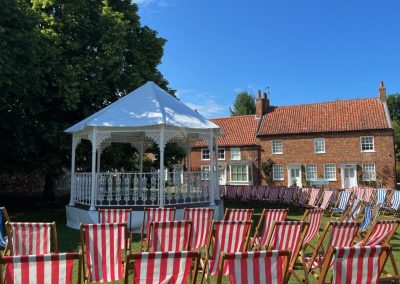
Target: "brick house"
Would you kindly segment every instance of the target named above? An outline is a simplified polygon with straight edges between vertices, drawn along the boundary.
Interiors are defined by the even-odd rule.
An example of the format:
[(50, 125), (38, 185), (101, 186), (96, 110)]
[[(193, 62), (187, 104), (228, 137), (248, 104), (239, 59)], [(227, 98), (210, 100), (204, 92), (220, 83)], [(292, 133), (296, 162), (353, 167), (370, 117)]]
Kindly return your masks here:
[[(312, 104), (272, 107), (266, 94), (262, 97), (260, 91), (256, 100), (256, 115), (212, 119), (213, 122), (220, 126), (223, 135), (218, 138), (219, 149), (220, 184), (267, 184), (266, 180), (260, 170), (263, 163), (272, 160), (271, 173), (273, 185), (291, 185), (306, 186), (317, 180), (329, 183), (329, 187), (343, 188), (366, 184), (382, 183), (387, 187), (395, 187), (395, 155), (393, 131), (386, 101), (386, 90), (381, 81), (378, 98), (359, 99)], [(198, 140), (194, 145), (191, 157), (192, 169), (207, 170), (207, 144)]]

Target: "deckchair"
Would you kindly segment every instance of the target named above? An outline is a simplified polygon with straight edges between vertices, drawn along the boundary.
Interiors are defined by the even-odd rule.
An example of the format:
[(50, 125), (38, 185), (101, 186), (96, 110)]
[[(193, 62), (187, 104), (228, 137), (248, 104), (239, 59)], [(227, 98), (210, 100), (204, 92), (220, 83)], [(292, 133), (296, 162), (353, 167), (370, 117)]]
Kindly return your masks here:
[(393, 214), (393, 218), (395, 218), (398, 211), (400, 207), (400, 191), (398, 190), (394, 190), (392, 196), (391, 205), (389, 206), (383, 206), (383, 214), (384, 216), (386, 212)]
[(328, 271), (333, 268), (333, 272), (332, 283), (344, 284), (361, 283), (366, 284), (379, 283), (379, 278), (386, 261), (391, 250), (389, 246), (366, 246), (364, 247), (330, 247), (324, 260), (322, 270), (318, 283), (322, 284), (326, 282)]
[(240, 198), (238, 198), (242, 201), (249, 201), (251, 198), (251, 189), (253, 189), (249, 186), (241, 186), (238, 191), (240, 194)]
[[(108, 223), (104, 224), (81, 224), (80, 229), (80, 233), (82, 246), (83, 260), (83, 277), (85, 283), (94, 282), (109, 282), (123, 280), (126, 268), (126, 261), (123, 260), (122, 251), (122, 247), (128, 247), (127, 246), (127, 225), (123, 223), (117, 223), (113, 224)], [(125, 242), (124, 246), (120, 242)]]
[(280, 188), (276, 187), (270, 187), (270, 193), (269, 191), (268, 201), (270, 202), (274, 202), (274, 203), (278, 201), (279, 192)]
[(236, 200), (237, 195), (236, 186), (227, 186), (226, 192), (227, 196), (228, 199), (231, 200)]
[(255, 189), (255, 195), (254, 199), (258, 201), (263, 201), (266, 196), (266, 187), (264, 186), (257, 186)]
[(149, 245), (147, 248), (148, 251), (159, 251), (163, 252), (170, 251), (186, 251), (190, 250), (190, 245), (192, 230), (192, 225), (191, 221), (162, 221), (160, 222), (154, 222), (150, 223)]
[(364, 206), (361, 200), (357, 198), (356, 198), (353, 202), (351, 206), (348, 207), (342, 215), (340, 219), (340, 221), (357, 221), (357, 219)]
[(254, 237), (250, 239), (250, 248), (257, 248), (262, 246), (265, 247), (267, 239), (273, 227), (274, 222), (280, 221), (284, 221), (289, 210), (290, 209), (263, 209), (263, 210), (254, 234)]
[(5, 248), (7, 245), (7, 235), (4, 229), (3, 224), (3, 219), (4, 217), (4, 222), (11, 222), (10, 218), (5, 207), (0, 207), (0, 245), (1, 248)]
[(322, 197), (322, 201), (319, 207), (321, 209), (326, 210), (330, 204), (330, 201), (332, 197), (333, 193), (333, 191), (329, 190), (325, 190)]
[(307, 246), (309, 246), (313, 248), (315, 248), (311, 243), (315, 236), (319, 237), (319, 231), (324, 213), (324, 209), (308, 209), (304, 214), (302, 220), (305, 221), (309, 222), (309, 228), (306, 235), (305, 236), (303, 242), (303, 250), (305, 250)]
[(282, 202), (283, 203), (288, 205), (293, 203), (292, 202), (294, 196), (297, 189), (297, 188), (296, 188), (291, 187), (287, 188), (283, 199)]
[(217, 282), (217, 284), (222, 284), (222, 274), (223, 268), (226, 262), (229, 268), (229, 279), (231, 284), (262, 284), (266, 283), (275, 284), (281, 284), (286, 283), (287, 279), (288, 265), (290, 257), (290, 252), (287, 250), (272, 250), (270, 251), (244, 252), (231, 253), (227, 254), (223, 253), (222, 260), (220, 266)]
[(281, 221), (279, 222), (275, 222), (266, 243), (265, 249), (270, 250), (287, 250), (291, 251), (291, 257), (289, 262), (288, 271), (288, 280), (292, 274), (300, 282), (301, 278), (294, 272), (294, 268), (295, 264), (300, 252), (301, 247), (308, 230), (309, 226), (309, 222), (299, 221)]
[[(206, 276), (209, 280), (211, 276), (218, 275), (220, 269), (219, 265), (222, 256), (222, 252), (228, 253), (239, 252), (244, 252), (246, 249), (250, 231), (252, 225), (252, 221), (213, 221), (212, 230), (213, 233), (209, 236), (208, 244), (206, 247), (206, 259), (200, 262), (203, 269), (202, 282)], [(223, 276), (229, 274), (229, 269), (226, 263), (222, 269)]]
[[(127, 242), (128, 246), (128, 250), (129, 249), (131, 245), (132, 233), (132, 220), (131, 213), (132, 215), (132, 210), (131, 208), (127, 209), (106, 209), (100, 208), (98, 212), (99, 223), (126, 223), (127, 225), (128, 232), (129, 236), (129, 238)], [(123, 250), (126, 247), (122, 247)], [(124, 245), (124, 243), (121, 244)]]
[(336, 207), (332, 208), (331, 211), (331, 216), (332, 218), (334, 214), (343, 214), (347, 207), (351, 198), (351, 194), (353, 193), (346, 191), (342, 191), (340, 194), (339, 201), (338, 199), (338, 204), (336, 204)]
[(385, 205), (386, 197), (387, 193), (387, 189), (381, 188), (380, 188), (376, 190), (376, 195), (375, 202), (376, 206), (377, 206), (381, 207)]
[(310, 195), (308, 203), (307, 202), (306, 207), (313, 208), (317, 207), (317, 206), (319, 199), (321, 191), (321, 189), (317, 188), (311, 188), (310, 193)]
[(278, 186), (278, 197), (277, 197), (279, 202), (281, 202), (283, 199), (285, 195), (287, 189), (288, 188), (284, 186), (280, 186), (279, 188)]
[[(327, 243), (332, 246), (337, 247), (351, 246), (359, 228), (360, 222), (329, 222), (325, 227), (323, 232), (320, 237), (316, 246), (310, 258), (305, 257), (305, 253), (303, 256), (303, 261), (306, 266), (306, 280), (308, 275), (312, 270), (317, 268), (322, 269), (322, 262), (324, 258), (325, 252), (323, 247), (323, 243), (330, 230), (330, 235)], [(314, 277), (318, 274), (314, 273)]]
[[(133, 260), (133, 283), (138, 284), (171, 283), (186, 284), (189, 278), (191, 279), (190, 283), (192, 284), (196, 283), (199, 256), (198, 252), (181, 251), (179, 252), (148, 252), (134, 253), (127, 256), (127, 261)], [(128, 279), (129, 267), (126, 271), (125, 279), (125, 283), (128, 284)]]
[(366, 204), (366, 205), (364, 208), (364, 217), (360, 225), (359, 229), (359, 233), (366, 232), (364, 231), (368, 230), (374, 218), (373, 215), (372, 205), (370, 204)]
[[(31, 255), (15, 256), (10, 256), (0, 257), (0, 284), (6, 283), (7, 284), (20, 283), (39, 284), (43, 283), (50, 284), (72, 284), (73, 280), (74, 260), (78, 260), (75, 270), (77, 275), (77, 283), (81, 283), (81, 253), (54, 253), (52, 254)], [(3, 271), (1, 267), (5, 266)]]
[(147, 236), (149, 233), (149, 227), (151, 222), (168, 221), (174, 221), (175, 216), (176, 208), (160, 208), (146, 207), (144, 208), (143, 223), (141, 229), (141, 248), (142, 252), (147, 250), (148, 242)]
[(184, 215), (183, 219), (192, 222), (192, 236), (190, 244), (191, 249), (199, 249), (207, 244), (207, 238), (211, 231), (211, 227), (213, 219), (214, 213), (214, 208), (185, 208)]
[(369, 203), (371, 200), (373, 193), (374, 190), (375, 189), (367, 187), (369, 188), (364, 188), (364, 194), (362, 198), (363, 201)]
[(226, 208), (224, 215), (224, 220), (229, 221), (250, 221), (254, 212), (254, 209), (240, 209)]
[(305, 206), (310, 192), (309, 188), (301, 188), (300, 190), (299, 188), (297, 195), (297, 199), (295, 203), (295, 205), (300, 206)]
[[(32, 223), (26, 222), (22, 223), (18, 222), (6, 222), (6, 227), (8, 239), (7, 247), (5, 253), (11, 255), (24, 255), (47, 254), (54, 252), (58, 252), (58, 248), (56, 226), (55, 222), (49, 223)], [(53, 245), (53, 251), (51, 251), (51, 242)]]

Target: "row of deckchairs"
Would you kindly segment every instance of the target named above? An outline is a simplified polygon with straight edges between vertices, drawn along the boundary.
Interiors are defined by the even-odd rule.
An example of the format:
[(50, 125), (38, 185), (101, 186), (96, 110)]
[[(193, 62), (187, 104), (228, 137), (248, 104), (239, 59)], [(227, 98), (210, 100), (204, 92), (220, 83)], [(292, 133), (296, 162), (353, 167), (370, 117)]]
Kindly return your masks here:
[[(145, 212), (143, 224), (148, 228), (149, 234), (144, 234), (143, 239), (147, 238), (147, 250), (160, 250), (165, 252), (146, 252), (130, 254), (129, 235), (126, 223), (129, 218), (121, 218), (122, 223), (85, 224), (81, 225), (82, 252), (84, 275), (85, 281), (106, 282), (127, 279), (129, 262), (133, 261), (135, 283), (145, 277), (145, 283), (162, 283), (158, 281), (171, 279), (172, 283), (184, 283), (172, 277), (190, 277), (195, 281), (199, 262), (203, 271), (202, 280), (216, 275), (220, 281), (222, 275), (228, 275), (231, 279), (236, 279), (239, 266), (245, 268), (246, 261), (242, 259), (256, 259), (256, 271), (266, 270), (259, 273), (246, 275), (253, 281), (248, 282), (237, 280), (238, 283), (265, 283), (252, 279), (261, 275), (284, 281), (275, 283), (285, 283), (292, 274), (298, 281), (306, 281), (309, 274), (318, 268), (322, 280), (330, 262), (325, 262), (341, 249), (329, 249), (326, 253), (321, 244), (330, 231), (329, 243), (336, 247), (351, 246), (358, 232), (360, 222), (332, 222), (328, 224), (320, 237), (319, 230), (324, 210), (318, 209), (307, 210), (301, 221), (285, 221), (288, 209), (264, 209), (252, 241), (249, 235), (252, 223), (253, 209), (227, 209), (223, 221), (213, 221), (207, 213), (211, 209), (205, 208), (192, 209), (196, 220), (162, 221), (174, 215), (174, 209), (148, 208)], [(390, 240), (399, 225), (397, 221), (386, 221), (386, 223), (374, 223), (372, 228), (361, 241), (360, 245), (384, 245), (383, 249), (375, 247), (364, 253), (368, 255), (375, 250), (375, 258), (385, 254), (392, 257), (390, 246)], [(205, 245), (206, 257), (201, 259), (197, 251), (189, 252), (192, 230), (181, 230), (187, 224), (192, 225), (192, 221), (203, 224), (197, 227), (206, 231), (207, 241)], [(34, 228), (32, 236), (36, 238), (26, 246), (48, 243), (40, 241), (41, 234), (37, 232), (43, 227), (31, 225), (27, 230)], [(278, 278), (271, 274), (271, 265), (259, 265), (261, 259), (281, 263), (274, 272), (283, 271)], [(2, 263), (12, 265), (11, 257), (21, 262), (24, 257), (8, 256), (2, 259)], [(304, 275), (296, 275), (294, 269), (296, 263), (303, 265)], [(306, 253), (307, 246), (313, 249), (312, 258), (307, 258)], [(114, 209), (115, 214), (128, 216), (127, 211)], [(318, 237), (318, 243), (316, 247), (311, 246), (311, 239)], [(19, 243), (17, 235), (10, 235), (15, 243)], [(122, 249), (126, 249), (126, 258), (122, 258)], [(69, 258), (80, 257), (75, 254), (70, 254)], [(174, 250), (176, 253), (166, 253), (165, 250)], [(11, 276), (7, 271), (11, 270), (6, 268), (6, 278)], [(195, 263), (193, 271), (189, 273), (193, 263)], [(210, 228), (205, 224), (212, 221)], [(150, 220), (163, 220), (147, 223)], [(253, 249), (257, 252), (245, 252)], [(158, 278), (153, 282), (149, 279)], [(207, 216), (203, 221), (201, 216)], [(155, 248), (154, 241), (159, 246)], [(43, 255), (38, 258), (43, 261)], [(189, 218), (185, 212), (185, 219)], [(348, 251), (354, 251), (353, 247)]]

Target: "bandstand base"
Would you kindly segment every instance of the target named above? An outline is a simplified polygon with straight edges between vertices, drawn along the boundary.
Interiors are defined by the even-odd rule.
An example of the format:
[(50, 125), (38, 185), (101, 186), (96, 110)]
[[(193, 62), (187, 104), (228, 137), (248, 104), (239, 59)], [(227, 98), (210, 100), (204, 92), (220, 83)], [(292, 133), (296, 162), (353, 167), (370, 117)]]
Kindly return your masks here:
[[(98, 223), (98, 211), (90, 211), (89, 207), (81, 206), (72, 206), (66, 205), (66, 213), (67, 227), (75, 229), (79, 229), (81, 223)], [(193, 204), (185, 206), (181, 205), (176, 206), (176, 211), (175, 220), (181, 220), (183, 217), (185, 207), (193, 208), (200, 207), (215, 208), (214, 219), (219, 220), (223, 218), (224, 210), (223, 200), (217, 200), (215, 206), (211, 206), (207, 203), (201, 204)], [(135, 233), (140, 233), (140, 229), (142, 225), (143, 219), (143, 207), (138, 208), (132, 207), (132, 212), (131, 216), (132, 224), (132, 231)], [(101, 208), (108, 208), (105, 206), (101, 206)], [(115, 208), (114, 206), (109, 208)]]

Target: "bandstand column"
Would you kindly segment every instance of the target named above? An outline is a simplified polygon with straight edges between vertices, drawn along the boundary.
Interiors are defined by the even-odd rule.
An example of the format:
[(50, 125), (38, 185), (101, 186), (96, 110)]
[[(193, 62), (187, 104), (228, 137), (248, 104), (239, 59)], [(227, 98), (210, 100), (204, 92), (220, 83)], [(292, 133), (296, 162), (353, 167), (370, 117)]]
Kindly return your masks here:
[(214, 144), (213, 146), (214, 138), (214, 134), (212, 129), (210, 129), (209, 134), (209, 150), (210, 162), (209, 181), (209, 191), (210, 205), (213, 206), (215, 205), (214, 194), (214, 189), (215, 185), (214, 180), (214, 151)]
[(69, 206), (74, 206), (75, 204), (74, 200), (75, 196), (75, 167), (76, 153), (76, 149), (78, 142), (79, 144), (79, 140), (73, 133), (72, 140), (72, 144), (71, 163), (71, 178), (70, 195), (70, 199)]
[(160, 148), (160, 175), (159, 194), (159, 204), (160, 208), (164, 208), (164, 192), (165, 188), (164, 169), (164, 158), (165, 138), (165, 127), (163, 126), (161, 126), (160, 137), (159, 150)]
[(97, 132), (95, 127), (93, 127), (92, 134), (92, 140), (91, 138), (92, 146), (92, 159), (91, 170), (92, 168), (91, 177), (91, 195), (90, 206), (89, 210), (96, 210), (95, 205), (95, 200), (96, 180), (96, 158), (97, 138)]
[(97, 167), (97, 173), (100, 173), (100, 161), (102, 149), (101, 148), (101, 144), (97, 150), (97, 164), (96, 169)]

